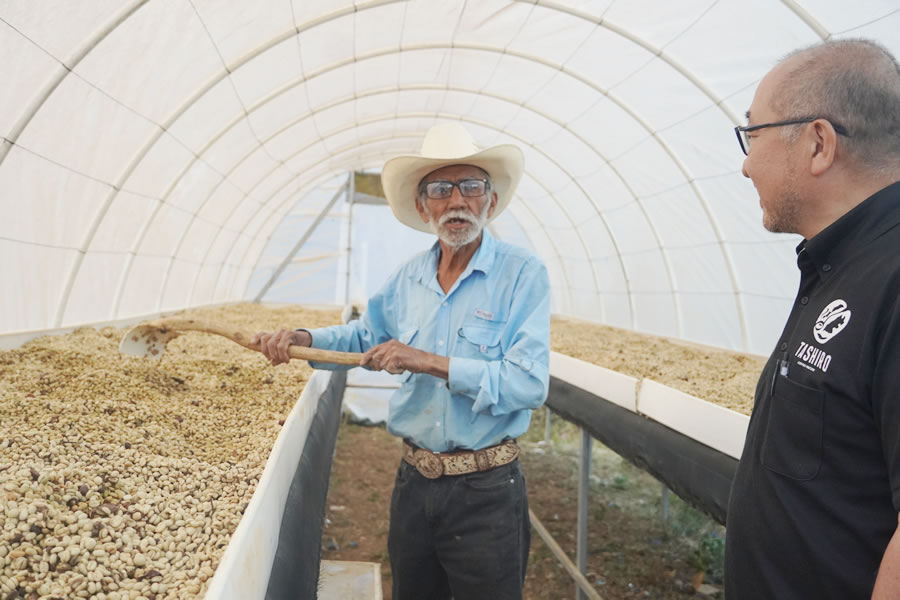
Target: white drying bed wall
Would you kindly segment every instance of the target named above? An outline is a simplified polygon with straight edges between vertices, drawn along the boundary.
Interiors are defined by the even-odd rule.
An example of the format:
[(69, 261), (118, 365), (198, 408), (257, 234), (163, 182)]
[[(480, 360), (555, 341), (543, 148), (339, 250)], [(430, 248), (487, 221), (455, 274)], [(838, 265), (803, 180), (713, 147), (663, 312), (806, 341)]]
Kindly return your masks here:
[(678, 432), (736, 459), (740, 458), (749, 422), (748, 416), (693, 396), (648, 379), (641, 380), (552, 351), (550, 365), (551, 375), (626, 409), (654, 420)]
[(654, 476), (683, 499), (721, 523), (725, 522), (730, 485), (741, 453), (749, 420), (747, 416), (647, 379), (641, 380), (554, 352), (551, 356), (551, 380), (547, 406), (556, 413), (581, 427), (618, 454)]
[(227, 547), (205, 596), (208, 600), (246, 600), (265, 597), (272, 565), (278, 545), (280, 527), (289, 490), (306, 441), (310, 426), (318, 405), (318, 400), (328, 384), (330, 373), (317, 370), (308, 381), (301, 395), (288, 417), (273, 447), (256, 490)]

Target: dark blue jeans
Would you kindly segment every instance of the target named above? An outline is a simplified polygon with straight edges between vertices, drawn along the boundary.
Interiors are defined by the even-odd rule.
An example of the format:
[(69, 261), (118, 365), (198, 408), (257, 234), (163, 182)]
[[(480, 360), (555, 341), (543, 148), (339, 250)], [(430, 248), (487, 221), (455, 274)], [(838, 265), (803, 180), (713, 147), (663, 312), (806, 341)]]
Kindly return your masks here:
[(399, 467), (392, 496), (388, 545), (392, 570), (394, 600), (491, 600), (521, 600), (531, 536), (525, 480), (518, 460), (481, 473), (427, 479), (404, 460)]

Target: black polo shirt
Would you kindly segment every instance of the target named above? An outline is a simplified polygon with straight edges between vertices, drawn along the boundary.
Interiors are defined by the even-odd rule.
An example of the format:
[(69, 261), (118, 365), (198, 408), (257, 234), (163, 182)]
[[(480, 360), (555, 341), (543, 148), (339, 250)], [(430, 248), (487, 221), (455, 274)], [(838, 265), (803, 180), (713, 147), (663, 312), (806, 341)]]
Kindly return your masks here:
[(801, 276), (798, 294), (782, 335), (759, 380), (743, 454), (733, 482), (727, 516), (726, 559), (726, 596), (728, 600), (859, 600), (869, 599), (883, 553), (898, 524), (900, 508), (900, 181), (872, 196), (797, 248)]

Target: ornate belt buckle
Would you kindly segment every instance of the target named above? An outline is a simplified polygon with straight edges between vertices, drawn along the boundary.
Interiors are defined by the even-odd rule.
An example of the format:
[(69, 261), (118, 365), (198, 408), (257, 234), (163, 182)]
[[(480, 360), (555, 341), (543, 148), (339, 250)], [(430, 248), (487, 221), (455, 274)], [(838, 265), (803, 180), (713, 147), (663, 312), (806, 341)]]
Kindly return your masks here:
[(416, 449), (413, 456), (416, 469), (425, 477), (429, 479), (435, 479), (441, 476), (444, 471), (444, 466), (441, 459), (433, 453), (423, 449)]

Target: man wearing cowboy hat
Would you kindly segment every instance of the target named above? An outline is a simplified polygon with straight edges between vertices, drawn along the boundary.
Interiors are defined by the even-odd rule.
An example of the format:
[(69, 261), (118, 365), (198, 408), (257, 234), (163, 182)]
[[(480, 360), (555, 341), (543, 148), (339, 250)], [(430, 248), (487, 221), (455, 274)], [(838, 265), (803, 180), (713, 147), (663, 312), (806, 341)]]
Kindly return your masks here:
[[(273, 364), (287, 363), (289, 344), (364, 353), (360, 366), (402, 375), (402, 385), (390, 400), (387, 429), (404, 439), (404, 455), (397, 473), (391, 505), (389, 541), (394, 600), (434, 600), (521, 599), (530, 541), (530, 529), (525, 482), (517, 458), (516, 437), (527, 431), (532, 411), (546, 400), (549, 375), (549, 282), (545, 266), (529, 252), (494, 239), (484, 227), (508, 205), (523, 171), (523, 154), (512, 144), (479, 150), (464, 127), (453, 123), (433, 126), (425, 135), (420, 156), (399, 156), (386, 162), (381, 176), (386, 197), (396, 217), (405, 225), (438, 235), (435, 245), (405, 263), (370, 300), (362, 318), (336, 327), (257, 334), (254, 340)], [(331, 368), (335, 365), (311, 363), (314, 367)]]

